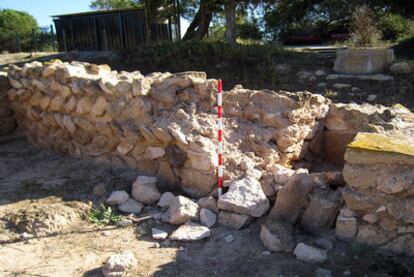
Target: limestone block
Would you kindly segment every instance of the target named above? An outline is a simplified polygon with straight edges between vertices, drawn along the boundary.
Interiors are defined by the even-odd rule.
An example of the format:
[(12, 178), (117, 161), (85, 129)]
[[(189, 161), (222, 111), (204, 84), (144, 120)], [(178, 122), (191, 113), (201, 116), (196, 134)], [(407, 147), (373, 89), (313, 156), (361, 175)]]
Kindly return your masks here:
[(348, 49), (344, 50), (337, 50), (337, 55), (334, 66), (334, 71), (339, 73), (350, 74), (370, 74), (377, 73), (381, 72), (390, 66), (394, 60), (394, 51), (391, 49)]

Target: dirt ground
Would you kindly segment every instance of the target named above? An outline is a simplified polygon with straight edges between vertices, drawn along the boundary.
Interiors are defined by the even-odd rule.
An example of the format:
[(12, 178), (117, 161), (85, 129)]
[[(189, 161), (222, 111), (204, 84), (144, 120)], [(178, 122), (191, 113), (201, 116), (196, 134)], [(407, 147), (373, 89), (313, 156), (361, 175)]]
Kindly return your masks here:
[[(372, 249), (335, 241), (333, 249), (328, 252), (329, 259), (323, 264), (316, 265), (298, 261), (291, 253), (280, 253), (262, 254), (265, 249), (259, 238), (260, 226), (261, 222), (254, 222), (250, 227), (238, 231), (219, 226), (212, 228), (212, 236), (208, 239), (194, 243), (171, 242), (162, 242), (158, 246), (151, 238), (150, 231), (152, 226), (159, 227), (172, 231), (174, 227), (152, 220), (146, 221), (124, 228), (110, 226), (99, 228), (89, 223), (84, 216), (87, 208), (94, 204), (102, 203), (110, 192), (115, 189), (129, 189), (138, 172), (128, 169), (112, 168), (101, 164), (67, 157), (60, 154), (34, 147), (21, 136), (14, 135), (0, 139), (0, 276), (101, 276), (101, 268), (104, 261), (112, 254), (128, 250), (134, 253), (139, 263), (137, 268), (127, 276), (314, 276), (314, 271), (318, 268), (324, 268), (332, 271), (333, 276), (343, 276), (349, 272), (354, 276), (414, 276), (414, 266), (407, 257), (389, 256)], [(38, 237), (26, 239), (21, 238), (22, 231), (32, 228), (45, 231), (37, 233)], [(93, 190), (94, 186), (101, 183), (105, 185), (106, 193), (100, 197), (94, 196)], [(314, 238), (298, 232), (297, 241), (312, 243)], [(153, 207), (148, 207), (140, 217), (160, 211)], [(226, 243), (223, 238), (231, 233), (235, 239), (233, 243)], [(36, 218), (40, 218), (48, 224), (40, 225)]]

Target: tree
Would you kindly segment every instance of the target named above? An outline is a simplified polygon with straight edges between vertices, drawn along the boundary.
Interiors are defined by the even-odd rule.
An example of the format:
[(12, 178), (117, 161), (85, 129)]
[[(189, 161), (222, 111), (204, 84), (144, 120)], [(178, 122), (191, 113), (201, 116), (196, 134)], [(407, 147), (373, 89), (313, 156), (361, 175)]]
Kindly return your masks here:
[(19, 36), (21, 40), (21, 49), (26, 50), (31, 47), (31, 35), (33, 30), (37, 31), (38, 25), (34, 17), (27, 13), (22, 11), (18, 11), (9, 9), (0, 10), (0, 50), (16, 51), (17, 49), (16, 37)]
[(131, 0), (95, 0), (91, 2), (90, 7), (90, 8), (98, 10), (108, 10), (112, 9), (129, 8), (134, 7), (140, 4), (139, 1), (135, 2)]
[(226, 26), (226, 33), (227, 43), (231, 46), (229, 47), (234, 47), (236, 44), (236, 12), (237, 4), (236, 0), (226, 0), (224, 5), (225, 5)]

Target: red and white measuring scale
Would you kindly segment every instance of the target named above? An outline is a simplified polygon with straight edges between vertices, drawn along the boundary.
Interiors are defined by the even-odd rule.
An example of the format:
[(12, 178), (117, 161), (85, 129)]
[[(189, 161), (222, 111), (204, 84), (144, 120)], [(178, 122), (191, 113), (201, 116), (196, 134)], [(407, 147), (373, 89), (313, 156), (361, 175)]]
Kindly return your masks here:
[(222, 101), (223, 103), (222, 90), (222, 81), (223, 80), (219, 79), (217, 85), (217, 112), (218, 118), (217, 122), (218, 126), (218, 197), (220, 198), (222, 194), (223, 178), (223, 143), (222, 139), (223, 139), (223, 121), (222, 117), (223, 113)]

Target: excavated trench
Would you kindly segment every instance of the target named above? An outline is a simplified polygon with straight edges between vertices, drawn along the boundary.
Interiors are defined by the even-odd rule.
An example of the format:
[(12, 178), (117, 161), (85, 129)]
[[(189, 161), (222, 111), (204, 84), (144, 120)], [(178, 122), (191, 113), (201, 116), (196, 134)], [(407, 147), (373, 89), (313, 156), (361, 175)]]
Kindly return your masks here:
[[(182, 191), (186, 196), (172, 196), (159, 219), (188, 229), (205, 227), (188, 221), (200, 221), (205, 225), (209, 213), (221, 224), (238, 229), (247, 226), (255, 218), (268, 216), (259, 234), (265, 246), (273, 251), (294, 251), (295, 255), (307, 245), (295, 245), (293, 227), (300, 226), (313, 235), (321, 235), (334, 229), (338, 239), (376, 246), (395, 252), (414, 255), (414, 188), (414, 149), (411, 137), (414, 132), (414, 115), (401, 105), (390, 107), (350, 104), (333, 104), (323, 96), (306, 92), (283, 92), (248, 90), (238, 86), (224, 93), (224, 154), (226, 194), (216, 201), (216, 108), (215, 104), (216, 80), (208, 79), (204, 72), (154, 73), (144, 76), (138, 72), (115, 72), (107, 66), (75, 62), (69, 63), (54, 61), (49, 63), (32, 62), (21, 67), (11, 66), (8, 73), (10, 85), (0, 107), (0, 118), (14, 121), (0, 130), (0, 134), (9, 132), (15, 120), (19, 128), (35, 145), (84, 159), (92, 159), (97, 162), (136, 169), (140, 176), (132, 187), (131, 197), (127, 194), (124, 200), (111, 201), (112, 205), (122, 205), (129, 199), (143, 205), (154, 205), (162, 197), (160, 191)], [(180, 240), (180, 233), (170, 235)], [(188, 197), (199, 199), (197, 204)]]

